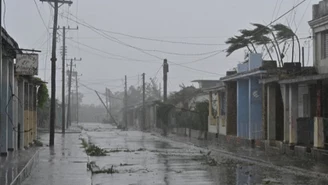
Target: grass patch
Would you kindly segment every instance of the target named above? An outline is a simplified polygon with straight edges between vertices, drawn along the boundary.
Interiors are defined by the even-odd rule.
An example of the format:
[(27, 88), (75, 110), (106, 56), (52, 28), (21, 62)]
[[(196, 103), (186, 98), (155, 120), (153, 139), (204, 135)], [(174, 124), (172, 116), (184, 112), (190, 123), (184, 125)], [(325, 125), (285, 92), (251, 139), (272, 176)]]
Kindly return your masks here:
[(94, 144), (90, 143), (90, 145), (85, 139), (81, 138), (82, 144), (81, 142), (82, 147), (80, 148), (84, 148), (87, 155), (90, 156), (105, 156), (110, 152), (106, 150), (99, 147)]
[(97, 146), (93, 144), (91, 144), (85, 149), (85, 153), (86, 151), (87, 155), (92, 156), (105, 156), (108, 154), (106, 153), (110, 153), (108, 151)]

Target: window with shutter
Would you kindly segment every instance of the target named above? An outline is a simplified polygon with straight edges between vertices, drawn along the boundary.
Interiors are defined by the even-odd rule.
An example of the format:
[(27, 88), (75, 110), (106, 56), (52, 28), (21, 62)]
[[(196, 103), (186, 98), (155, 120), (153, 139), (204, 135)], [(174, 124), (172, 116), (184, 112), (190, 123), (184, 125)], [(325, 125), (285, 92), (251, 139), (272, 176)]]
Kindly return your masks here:
[(326, 31), (324, 32), (322, 32), (322, 56), (321, 54), (322, 59), (328, 58), (328, 32)]

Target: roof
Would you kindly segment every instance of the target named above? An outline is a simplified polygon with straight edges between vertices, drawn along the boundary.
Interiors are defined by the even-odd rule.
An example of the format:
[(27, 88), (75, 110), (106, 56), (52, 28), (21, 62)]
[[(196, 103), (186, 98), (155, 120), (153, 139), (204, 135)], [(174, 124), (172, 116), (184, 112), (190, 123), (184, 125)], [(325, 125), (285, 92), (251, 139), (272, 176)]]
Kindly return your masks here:
[(224, 77), (221, 78), (221, 80), (225, 82), (226, 81), (234, 81), (238, 79), (245, 78), (251, 76), (255, 76), (263, 74), (266, 74), (267, 72), (266, 70), (262, 70), (258, 68), (248, 71), (238, 73)]
[(285, 79), (278, 82), (281, 84), (287, 84), (294, 83), (307, 82), (319, 80), (328, 79), (328, 74), (319, 74), (317, 75), (313, 75), (303, 76), (299, 76), (295, 78), (287, 79)]
[(224, 90), (225, 88), (225, 84), (222, 82), (219, 83), (221, 84), (212, 87), (206, 88), (203, 89), (203, 92), (210, 92)]
[(18, 53), (22, 53), (20, 49), (19, 51), (19, 46), (17, 42), (10, 36), (6, 30), (2, 27), (2, 37), (3, 41), (11, 47), (16, 54)]
[(200, 80), (194, 80), (190, 82), (199, 82), (197, 83), (202, 82), (220, 82), (220, 80), (204, 80), (198, 79)]

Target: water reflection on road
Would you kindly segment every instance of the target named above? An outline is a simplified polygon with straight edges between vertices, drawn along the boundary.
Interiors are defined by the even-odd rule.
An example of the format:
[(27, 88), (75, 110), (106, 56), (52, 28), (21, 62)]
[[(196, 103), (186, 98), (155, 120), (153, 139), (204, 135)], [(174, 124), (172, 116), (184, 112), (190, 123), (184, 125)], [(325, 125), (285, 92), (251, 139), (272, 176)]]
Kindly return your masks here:
[[(116, 150), (119, 152), (111, 152), (107, 157), (90, 157), (88, 161), (93, 161), (102, 168), (108, 168), (112, 166), (119, 173), (111, 174), (96, 174), (92, 175), (92, 180), (93, 184), (101, 185), (114, 184), (139, 184), (143, 185), (150, 184), (163, 184), (167, 185), (180, 184), (201, 184), (205, 185), (210, 184), (328, 184), (328, 181), (295, 175), (269, 168), (262, 167), (250, 162), (246, 163), (234, 158), (213, 156), (206, 151), (197, 147), (172, 141), (158, 137), (149, 133), (144, 133), (137, 131), (122, 131), (115, 129), (110, 125), (94, 124), (83, 124), (83, 137), (89, 138), (89, 141), (99, 146), (108, 150)], [(217, 166), (209, 160), (215, 158), (217, 162)]]

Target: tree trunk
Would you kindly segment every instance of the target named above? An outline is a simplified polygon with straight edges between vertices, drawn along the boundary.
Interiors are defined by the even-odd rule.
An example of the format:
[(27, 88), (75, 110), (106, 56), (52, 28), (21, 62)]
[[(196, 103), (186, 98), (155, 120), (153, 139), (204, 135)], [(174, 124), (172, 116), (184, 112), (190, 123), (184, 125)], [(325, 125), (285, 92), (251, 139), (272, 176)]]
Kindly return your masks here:
[(292, 58), (291, 62), (294, 63), (294, 58), (295, 48), (294, 37), (292, 37)]
[(299, 50), (299, 61), (300, 63), (302, 59), (301, 58), (301, 47), (299, 39), (297, 35), (295, 33), (295, 37), (298, 44)]
[(269, 49), (267, 46), (267, 44), (264, 44), (265, 47), (268, 53), (271, 60), (274, 61)]
[(253, 43), (251, 41), (250, 43), (253, 48), (255, 53), (257, 53), (257, 51)]
[(274, 33), (272, 31), (271, 33), (273, 37), (277, 48), (275, 49), (277, 49), (279, 53), (278, 54), (279, 58), (278, 59), (281, 64), (282, 67), (283, 65), (283, 63), (281, 57), (281, 51), (279, 45), (279, 44)]
[(280, 56), (275, 44), (273, 41), (271, 41), (277, 55), (277, 62), (279, 67), (282, 67), (282, 65), (280, 61)]
[(250, 53), (254, 53), (253, 52), (249, 47), (248, 45), (246, 46)]

